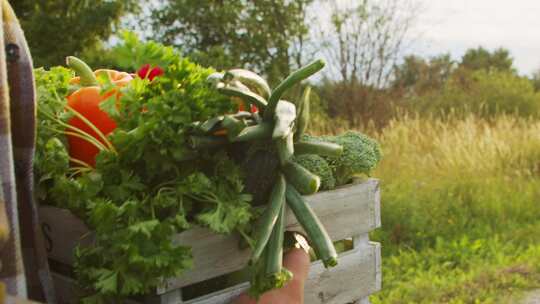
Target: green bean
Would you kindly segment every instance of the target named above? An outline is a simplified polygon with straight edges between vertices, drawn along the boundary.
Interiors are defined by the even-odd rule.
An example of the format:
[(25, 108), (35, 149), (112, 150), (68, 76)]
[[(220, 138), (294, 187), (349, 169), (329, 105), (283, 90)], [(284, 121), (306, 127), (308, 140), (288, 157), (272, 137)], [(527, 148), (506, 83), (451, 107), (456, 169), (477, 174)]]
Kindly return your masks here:
[(303, 94), (301, 102), (299, 106), (296, 123), (295, 140), (300, 141), (307, 128), (309, 124), (310, 116), (310, 99), (311, 87), (307, 86)]
[(264, 120), (269, 121), (273, 118), (276, 107), (278, 102), (286, 90), (287, 90), (299, 82), (309, 77), (319, 71), (325, 66), (325, 62), (322, 60), (317, 60), (309, 64), (292, 73), (275, 88), (269, 98), (268, 102), (268, 106), (264, 115)]
[(204, 133), (209, 133), (217, 124), (223, 120), (224, 116), (217, 116), (207, 120), (198, 126), (197, 128)]
[(264, 111), (267, 106), (267, 101), (262, 97), (253, 92), (247, 90), (243, 90), (232, 86), (223, 86), (218, 88), (218, 92), (228, 96), (241, 98), (243, 101), (249, 104), (254, 104), (260, 111)]
[(248, 87), (250, 90), (266, 99), (270, 96), (271, 91), (267, 82), (262, 77), (255, 73), (251, 71), (243, 69), (233, 69), (226, 72), (225, 77), (225, 81), (229, 81), (234, 79), (239, 81)]
[(334, 157), (338, 157), (343, 153), (343, 148), (341, 145), (333, 143), (321, 141), (300, 141), (294, 144), (294, 149), (297, 155), (306, 154), (313, 154), (321, 156)]
[(260, 257), (271, 236), (272, 232), (285, 201), (285, 196), (286, 182), (284, 177), (281, 173), (278, 177), (270, 195), (269, 203), (261, 217), (261, 221), (257, 226), (254, 237), (256, 244), (251, 257), (251, 263), (255, 263)]
[(257, 125), (246, 127), (231, 141), (236, 142), (242, 142), (255, 140), (270, 139), (271, 135), (272, 135), (273, 125), (269, 123), (262, 123)]
[(231, 115), (226, 115), (221, 123), (222, 127), (227, 131), (227, 138), (232, 141), (245, 127), (246, 129), (246, 123), (242, 120), (237, 119)]
[(285, 225), (285, 215), (286, 205), (282, 204), (277, 220), (273, 228), (271, 236), (267, 246), (267, 253), (265, 267), (265, 277), (271, 282), (270, 284), (276, 288), (282, 287), (290, 278), (290, 273), (287, 279), (287, 271), (284, 275), (282, 267), (283, 249), (283, 244)]
[(188, 144), (191, 148), (196, 150), (212, 148), (224, 145), (228, 143), (227, 139), (225, 137), (211, 136), (189, 136), (188, 139)]
[(312, 173), (308, 170), (299, 164), (292, 161), (288, 161), (282, 168), (282, 170), (286, 177), (288, 182), (292, 184), (303, 194), (309, 195), (317, 192), (320, 186), (321, 182), (320, 177)]
[(315, 213), (294, 187), (294, 186), (288, 183), (286, 189), (286, 198), (287, 204), (293, 212), (309, 238), (317, 256), (321, 259), (325, 267), (333, 267), (337, 265), (337, 254), (332, 241), (323, 225), (317, 217)]

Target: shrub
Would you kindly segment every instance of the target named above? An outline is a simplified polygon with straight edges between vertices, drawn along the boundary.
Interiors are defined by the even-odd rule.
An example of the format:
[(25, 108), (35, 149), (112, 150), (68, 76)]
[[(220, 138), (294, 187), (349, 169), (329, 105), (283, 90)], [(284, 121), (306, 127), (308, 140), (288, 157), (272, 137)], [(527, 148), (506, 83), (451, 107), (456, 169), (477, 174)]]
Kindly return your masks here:
[(520, 77), (509, 71), (483, 70), (473, 71), (460, 69), (449, 78), (440, 90), (430, 92), (424, 95), (412, 97), (405, 101), (411, 110), (423, 113), (446, 113), (453, 112), (465, 115), (472, 113), (485, 117), (491, 117), (501, 114), (516, 114), (522, 116), (531, 116), (536, 117), (540, 116), (540, 93), (536, 92), (534, 87), (530, 80), (525, 77)]

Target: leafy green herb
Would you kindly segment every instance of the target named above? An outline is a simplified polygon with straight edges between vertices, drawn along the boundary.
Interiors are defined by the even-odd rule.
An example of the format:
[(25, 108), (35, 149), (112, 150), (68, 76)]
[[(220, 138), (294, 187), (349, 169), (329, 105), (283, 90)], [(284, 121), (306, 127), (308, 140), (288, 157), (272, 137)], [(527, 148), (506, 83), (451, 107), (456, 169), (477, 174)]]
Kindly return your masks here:
[(86, 291), (85, 303), (121, 302), (124, 297), (148, 293), (161, 284), (164, 278), (177, 276), (193, 265), (190, 248), (173, 244), (171, 237), (195, 225), (205, 226), (219, 233), (229, 233), (237, 229), (244, 229), (252, 218), (251, 197), (243, 192), (242, 171), (225, 152), (196, 153), (186, 144), (193, 121), (205, 121), (213, 117), (233, 112), (234, 105), (228, 98), (209, 88), (205, 78), (213, 72), (170, 53), (170, 49), (153, 45), (134, 45), (140, 42), (130, 41), (141, 53), (152, 51), (156, 61), (164, 65), (165, 74), (151, 81), (137, 78), (121, 89), (121, 98), (105, 101), (102, 107), (117, 122), (117, 128), (108, 138), (118, 153), (104, 150), (97, 155), (95, 168), (70, 166), (69, 148), (65, 139), (66, 123), (72, 114), (66, 110), (66, 97), (71, 91), (69, 81), (73, 74), (63, 67), (36, 71), (39, 103), (39, 119), (36, 164), (37, 187), (40, 200), (45, 203), (69, 209), (83, 219), (93, 232), (92, 245), (78, 248), (76, 252), (75, 269), (79, 283)]

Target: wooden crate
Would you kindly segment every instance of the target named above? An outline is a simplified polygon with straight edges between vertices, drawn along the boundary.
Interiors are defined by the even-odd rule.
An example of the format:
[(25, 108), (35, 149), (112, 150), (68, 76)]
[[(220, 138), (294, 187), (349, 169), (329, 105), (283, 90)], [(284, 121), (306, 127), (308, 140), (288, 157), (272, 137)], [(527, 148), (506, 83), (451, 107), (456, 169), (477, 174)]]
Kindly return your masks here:
[[(369, 241), (368, 233), (380, 225), (380, 197), (378, 180), (370, 179), (363, 182), (305, 197), (326, 228), (331, 238), (335, 241), (353, 238), (354, 248), (340, 254), (338, 267), (325, 269), (320, 261), (313, 261), (305, 288), (305, 304), (328, 303), (342, 304), (354, 302), (367, 303), (367, 296), (379, 290), (381, 286), (380, 257), (380, 245)], [(176, 236), (174, 242), (192, 247), (194, 262), (193, 269), (184, 273), (181, 277), (167, 279), (164, 285), (157, 289), (155, 294), (138, 301), (145, 303), (163, 303), (216, 304), (227, 303), (250, 286), (247, 282), (208, 294), (194, 299), (184, 300), (181, 293), (185, 287), (240, 270), (246, 266), (250, 253), (248, 249), (242, 250), (238, 248), (238, 235), (218, 235), (204, 228), (193, 228)], [(42, 225), (45, 235), (50, 259), (53, 265), (65, 267), (73, 264), (73, 250), (77, 244), (91, 242), (92, 235), (82, 221), (72, 215), (69, 211), (44, 205), (40, 210)], [(74, 303), (76, 295), (72, 279), (56, 272), (55, 277), (60, 296), (64, 303)], [(287, 231), (303, 231), (291, 211), (287, 209)]]

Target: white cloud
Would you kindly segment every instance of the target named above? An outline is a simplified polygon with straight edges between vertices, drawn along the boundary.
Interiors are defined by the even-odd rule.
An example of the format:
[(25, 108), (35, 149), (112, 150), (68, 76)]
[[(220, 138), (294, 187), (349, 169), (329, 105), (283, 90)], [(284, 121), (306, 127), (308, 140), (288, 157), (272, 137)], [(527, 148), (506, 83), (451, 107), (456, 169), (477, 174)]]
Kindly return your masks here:
[(481, 46), (492, 49), (502, 47), (509, 49), (515, 60), (515, 64), (521, 74), (529, 74), (540, 67), (540, 0), (515, 0), (511, 1), (501, 0), (420, 0), (423, 9), (419, 16), (416, 29), (421, 35), (417, 46), (412, 50), (428, 56), (446, 52), (450, 52), (455, 58), (459, 58), (466, 49)]

